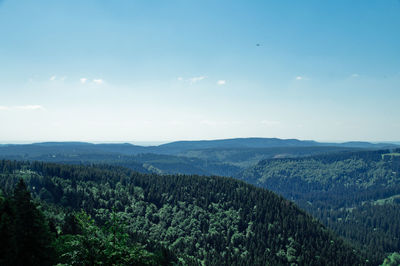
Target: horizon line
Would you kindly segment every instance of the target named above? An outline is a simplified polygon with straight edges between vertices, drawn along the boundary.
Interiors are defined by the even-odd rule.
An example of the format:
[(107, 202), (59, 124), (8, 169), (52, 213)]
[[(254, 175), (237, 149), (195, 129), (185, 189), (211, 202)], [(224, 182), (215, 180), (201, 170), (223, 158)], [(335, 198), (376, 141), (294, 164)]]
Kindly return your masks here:
[(272, 139), (289, 140), (310, 141), (314, 141), (320, 143), (334, 143), (338, 144), (352, 142), (367, 142), (373, 144), (400, 144), (400, 140), (342, 140), (322, 140), (312, 139), (290, 138), (268, 137), (233, 137), (231, 138), (225, 138), (203, 139), (186, 139), (164, 140), (6, 140), (0, 140), (0, 145), (5, 145), (9, 144), (18, 145), (26, 145), (40, 143), (47, 143), (51, 142), (58, 143), (69, 143), (76, 142), (96, 144), (121, 144), (125, 143), (142, 146), (155, 146), (170, 143), (184, 141), (214, 141), (221, 140), (244, 139)]

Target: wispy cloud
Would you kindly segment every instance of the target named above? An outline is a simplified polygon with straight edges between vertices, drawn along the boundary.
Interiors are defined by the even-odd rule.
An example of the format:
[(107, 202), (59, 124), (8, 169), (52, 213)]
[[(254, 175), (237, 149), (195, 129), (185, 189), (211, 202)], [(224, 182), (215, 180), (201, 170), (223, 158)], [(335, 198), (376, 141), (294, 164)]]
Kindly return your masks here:
[(191, 84), (193, 84), (203, 80), (207, 77), (204, 76), (200, 76), (196, 77), (193, 77), (188, 79)]
[(206, 79), (206, 76), (198, 76), (194, 77), (186, 78), (182, 77), (178, 77), (177, 80), (181, 82), (189, 82), (190, 84), (194, 84), (203, 80)]
[(350, 76), (353, 78), (358, 78), (359, 76), (359, 74), (355, 73)]
[(296, 78), (295, 79), (299, 81), (302, 80), (308, 80), (310, 79), (304, 76), (296, 76)]
[(106, 84), (105, 83), (104, 79), (100, 78), (96, 78), (92, 79), (85, 77), (81, 77), (79, 80), (80, 83), (83, 84), (100, 85)]
[(218, 83), (216, 84), (221, 86), (226, 84), (226, 80), (219, 80), (216, 82)]
[(45, 110), (45, 108), (43, 106), (39, 105), (25, 105), (21, 106), (16, 106), (13, 108), (20, 110)]
[(41, 105), (22, 105), (18, 106), (0, 106), (0, 111), (4, 111), (9, 110), (7, 111), (16, 110), (30, 111), (41, 110), (45, 110), (45, 108)]
[(57, 75), (54, 75), (50, 77), (49, 80), (50, 81), (62, 81), (62, 82), (66, 80), (68, 78), (65, 76), (63, 76), (59, 78), (57, 78)]
[(100, 85), (104, 83), (104, 80), (102, 79), (93, 79), (93, 83)]

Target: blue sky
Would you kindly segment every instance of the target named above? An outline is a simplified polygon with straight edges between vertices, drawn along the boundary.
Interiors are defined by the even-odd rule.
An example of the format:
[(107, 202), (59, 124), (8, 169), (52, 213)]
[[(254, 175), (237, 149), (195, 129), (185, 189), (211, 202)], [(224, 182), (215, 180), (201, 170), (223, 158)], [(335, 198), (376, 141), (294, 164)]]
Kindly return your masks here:
[(177, 0), (116, 1), (96, 0), (21, 1), (2, 0), (0, 6), (0, 142), (64, 140), (99, 141), (166, 141), (186, 139), (207, 139), (241, 137), (272, 137), (310, 139), (325, 141), (365, 140), (370, 141), (400, 140), (400, 0), (311, 1)]

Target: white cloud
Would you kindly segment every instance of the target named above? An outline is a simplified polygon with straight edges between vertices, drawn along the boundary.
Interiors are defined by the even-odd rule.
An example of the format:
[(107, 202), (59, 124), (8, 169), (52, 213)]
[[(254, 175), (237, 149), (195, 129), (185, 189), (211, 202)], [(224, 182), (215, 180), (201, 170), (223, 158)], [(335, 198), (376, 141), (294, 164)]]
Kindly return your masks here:
[(297, 76), (296, 76), (295, 80), (301, 81), (302, 80), (310, 80), (310, 78), (303, 76), (299, 76), (301, 75)]
[(189, 82), (190, 84), (194, 84), (205, 79), (207, 77), (205, 76), (201, 76), (186, 78), (180, 76), (180, 77), (177, 78), (177, 81), (182, 82)]
[(6, 106), (0, 106), (0, 111), (9, 110), (10, 108)]
[(226, 80), (218, 80), (217, 83), (217, 85), (225, 85), (226, 84)]
[(350, 76), (353, 78), (358, 78), (359, 76), (359, 74), (355, 73)]
[(103, 79), (93, 79), (93, 82), (96, 84), (100, 85), (104, 83)]
[(54, 75), (49, 78), (50, 81), (54, 81), (58, 80), (63, 82), (64, 81), (68, 78), (65, 76), (59, 78), (58, 79), (56, 75)]
[(85, 84), (86, 83), (88, 79), (86, 78), (80, 78), (80, 82), (83, 84)]
[(200, 77), (193, 77), (188, 79), (191, 84), (193, 84), (205, 79), (207, 77), (203, 76), (198, 76)]
[(45, 108), (43, 106), (39, 105), (26, 105), (22, 106), (16, 106), (13, 108), (20, 110), (45, 110)]

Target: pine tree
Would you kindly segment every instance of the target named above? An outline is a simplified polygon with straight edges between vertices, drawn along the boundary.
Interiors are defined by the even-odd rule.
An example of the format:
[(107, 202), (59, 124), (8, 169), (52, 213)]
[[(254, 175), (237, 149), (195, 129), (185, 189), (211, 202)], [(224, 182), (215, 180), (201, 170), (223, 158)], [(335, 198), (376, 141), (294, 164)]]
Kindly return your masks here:
[(16, 249), (15, 228), (14, 220), (15, 216), (15, 211), (9, 199), (2, 199), (0, 202), (0, 240), (1, 238), (0, 245), (0, 265), (12, 265), (16, 258), (16, 253), (17, 247)]
[(21, 179), (16, 187), (12, 198), (15, 210), (15, 224), (16, 258), (15, 265), (52, 265), (52, 254), (54, 254), (51, 244), (52, 242), (52, 238), (47, 221), (41, 211), (37, 209), (36, 205), (32, 201), (30, 193), (27, 189), (26, 185), (22, 179)]

